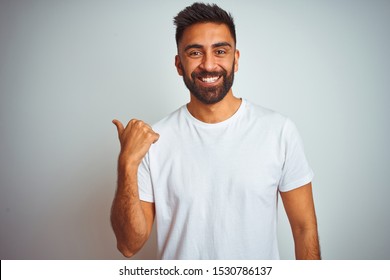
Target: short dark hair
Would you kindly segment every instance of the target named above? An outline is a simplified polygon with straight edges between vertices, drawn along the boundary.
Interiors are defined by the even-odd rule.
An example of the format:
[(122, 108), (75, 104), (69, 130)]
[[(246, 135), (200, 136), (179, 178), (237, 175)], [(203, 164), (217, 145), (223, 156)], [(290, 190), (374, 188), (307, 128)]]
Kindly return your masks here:
[(215, 4), (206, 4), (197, 2), (189, 6), (188, 6), (180, 12), (174, 18), (174, 23), (176, 26), (176, 41), (177, 47), (182, 37), (185, 29), (194, 24), (199, 23), (206, 23), (210, 22), (215, 23), (225, 24), (227, 25), (234, 40), (235, 45), (236, 43), (236, 37), (235, 26), (234, 21), (232, 15), (219, 7)]

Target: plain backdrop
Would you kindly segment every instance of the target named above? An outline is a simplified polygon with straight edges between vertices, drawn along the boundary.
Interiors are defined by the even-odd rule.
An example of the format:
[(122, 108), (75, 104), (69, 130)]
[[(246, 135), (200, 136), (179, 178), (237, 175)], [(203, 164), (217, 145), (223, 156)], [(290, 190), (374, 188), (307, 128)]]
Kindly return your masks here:
[[(125, 123), (132, 118), (138, 118), (152, 124), (189, 101), (189, 94), (174, 67), (175, 46), (173, 16), (193, 1), (120, 1), (0, 0), (0, 259), (121, 259), (109, 221), (110, 209), (116, 186), (116, 163), (119, 147), (116, 130), (111, 121), (116, 117)], [(238, 45), (241, 55), (233, 89), (235, 95), (277, 111), (291, 118), (297, 126), (303, 139), (308, 160), (315, 173), (313, 184), (323, 259), (390, 259), (389, 153), (390, 57), (390, 1), (370, 0), (303, 0), (214, 1), (233, 14), (236, 22)], [(281, 259), (294, 259), (293, 239), (283, 207), (280, 202), (278, 231)], [(153, 259), (156, 255), (156, 231), (136, 259)]]

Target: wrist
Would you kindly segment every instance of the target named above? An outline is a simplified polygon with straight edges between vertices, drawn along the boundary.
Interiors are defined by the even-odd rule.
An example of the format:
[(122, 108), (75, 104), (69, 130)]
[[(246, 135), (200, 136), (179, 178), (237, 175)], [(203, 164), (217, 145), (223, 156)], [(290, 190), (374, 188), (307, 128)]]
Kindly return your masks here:
[(120, 153), (118, 160), (118, 171), (123, 171), (126, 173), (137, 173), (140, 162), (132, 159), (128, 157), (121, 154)]

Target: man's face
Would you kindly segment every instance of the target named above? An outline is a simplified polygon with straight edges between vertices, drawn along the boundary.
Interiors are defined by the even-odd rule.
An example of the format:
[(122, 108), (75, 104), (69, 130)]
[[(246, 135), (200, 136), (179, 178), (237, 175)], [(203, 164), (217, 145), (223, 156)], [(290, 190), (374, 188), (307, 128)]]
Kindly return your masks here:
[(183, 76), (184, 83), (190, 91), (192, 95), (205, 104), (213, 104), (218, 102), (223, 99), (230, 90), (234, 79), (234, 74), (238, 69), (239, 52), (235, 48), (234, 40), (228, 28), (225, 24), (208, 23), (199, 23), (191, 26), (184, 31), (183, 36), (178, 47), (178, 54), (175, 59), (175, 63), (179, 75)]

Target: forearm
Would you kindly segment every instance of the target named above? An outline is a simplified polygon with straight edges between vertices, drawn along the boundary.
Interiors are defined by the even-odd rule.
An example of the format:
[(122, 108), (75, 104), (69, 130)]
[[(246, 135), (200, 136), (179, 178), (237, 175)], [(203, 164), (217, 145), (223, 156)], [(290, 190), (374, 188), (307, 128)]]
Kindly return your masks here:
[(295, 246), (295, 255), (297, 260), (317, 260), (321, 259), (320, 247), (319, 242), (318, 236), (317, 227), (314, 227), (309, 229), (301, 229), (293, 230), (293, 234)]
[(117, 247), (127, 258), (133, 255), (141, 248), (148, 238), (149, 234), (149, 227), (139, 198), (137, 176), (138, 167), (127, 167), (119, 161), (118, 166), (118, 185), (112, 207), (111, 216), (111, 221), (113, 229), (117, 239)]

